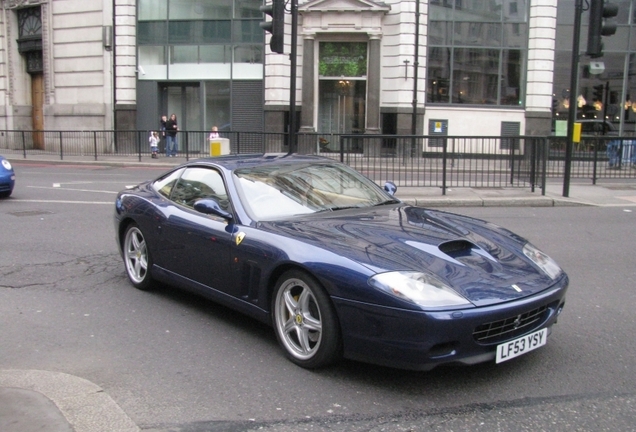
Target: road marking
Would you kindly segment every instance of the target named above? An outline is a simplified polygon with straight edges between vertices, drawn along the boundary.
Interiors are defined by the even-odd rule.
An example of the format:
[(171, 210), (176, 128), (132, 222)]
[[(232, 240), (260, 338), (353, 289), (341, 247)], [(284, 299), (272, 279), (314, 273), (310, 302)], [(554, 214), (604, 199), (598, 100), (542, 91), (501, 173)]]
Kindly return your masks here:
[(53, 187), (33, 186), (27, 186), (28, 188), (41, 189), (48, 189), (46, 190), (55, 189), (61, 189), (65, 191), (91, 192), (99, 193), (116, 194), (119, 192), (117, 191), (110, 191), (98, 190), (84, 189), (66, 188), (62, 188), (58, 185), (54, 184)]
[(80, 201), (58, 200), (38, 200), (18, 199), (13, 198), (9, 201), (14, 202), (37, 203), (49, 203), (80, 204), (84, 204), (105, 205), (114, 205), (114, 202), (84, 201)]

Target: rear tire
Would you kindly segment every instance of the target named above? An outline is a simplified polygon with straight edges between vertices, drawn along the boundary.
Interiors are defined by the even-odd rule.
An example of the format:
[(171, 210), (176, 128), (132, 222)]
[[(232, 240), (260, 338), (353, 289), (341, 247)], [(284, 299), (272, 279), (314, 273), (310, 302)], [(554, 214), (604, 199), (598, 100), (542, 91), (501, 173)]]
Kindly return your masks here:
[(312, 369), (323, 367), (333, 363), (341, 358), (341, 339), (339, 323), (335, 310), (327, 293), (314, 278), (299, 270), (291, 270), (282, 275), (277, 282), (273, 298), (272, 317), (277, 338), (281, 346), (290, 360), (303, 368)]
[(123, 247), (123, 257), (126, 270), (129, 279), (133, 286), (141, 290), (149, 290), (152, 286), (153, 280), (150, 271), (152, 265), (152, 261), (146, 240), (142, 232), (137, 225), (133, 223), (127, 227), (124, 238)]

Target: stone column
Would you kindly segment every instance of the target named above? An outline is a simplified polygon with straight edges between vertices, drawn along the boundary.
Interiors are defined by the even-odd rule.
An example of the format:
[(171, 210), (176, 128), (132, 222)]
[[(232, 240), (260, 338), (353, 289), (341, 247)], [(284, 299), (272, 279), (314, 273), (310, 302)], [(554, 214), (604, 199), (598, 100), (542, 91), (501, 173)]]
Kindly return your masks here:
[(365, 133), (380, 133), (380, 102), (381, 68), (381, 43), (379, 35), (370, 35), (368, 56), (367, 87), (366, 114), (366, 124)]
[[(381, 68), (381, 43), (379, 35), (370, 35), (368, 54), (367, 86), (366, 107), (366, 121), (365, 134), (381, 134), (380, 123), (380, 102)], [(368, 156), (379, 156), (381, 153), (382, 142), (378, 139), (373, 139), (369, 140), (365, 140), (364, 154)]]
[(304, 35), (303, 42), (303, 54), (302, 77), (302, 95), (300, 129), (300, 133), (308, 133), (315, 132), (314, 121), (314, 112), (316, 103), (315, 96), (315, 71), (314, 56), (315, 34)]

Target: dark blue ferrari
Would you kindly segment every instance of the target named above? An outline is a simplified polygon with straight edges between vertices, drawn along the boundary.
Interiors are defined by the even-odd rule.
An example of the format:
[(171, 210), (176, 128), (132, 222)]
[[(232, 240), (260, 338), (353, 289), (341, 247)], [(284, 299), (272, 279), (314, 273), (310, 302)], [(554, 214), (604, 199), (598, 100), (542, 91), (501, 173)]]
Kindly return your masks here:
[(392, 195), (395, 188), (390, 182), (384, 189), (345, 165), (321, 157), (292, 155), (243, 155), (194, 160), (173, 169), (158, 178), (119, 193), (114, 210), (117, 241), (130, 282), (139, 289), (151, 289), (155, 280), (193, 291), (273, 326), (279, 343), (290, 360), (305, 368), (317, 368), (333, 363), (341, 357), (400, 368), (426, 370), (445, 363), (468, 364), (490, 361), (503, 362), (545, 345), (563, 307), (569, 278), (552, 259), (521, 237), (483, 220), (404, 204)]

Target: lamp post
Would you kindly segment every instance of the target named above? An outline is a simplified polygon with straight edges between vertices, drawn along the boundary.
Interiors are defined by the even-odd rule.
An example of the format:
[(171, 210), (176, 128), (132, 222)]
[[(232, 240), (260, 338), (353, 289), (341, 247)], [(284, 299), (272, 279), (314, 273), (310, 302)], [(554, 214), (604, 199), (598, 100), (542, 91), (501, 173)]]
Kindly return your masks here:
[(582, 0), (576, 0), (575, 9), (574, 34), (573, 39), (570, 84), (570, 101), (568, 113), (567, 130), (567, 137), (565, 153), (565, 164), (564, 171), (563, 194), (564, 197), (569, 197), (569, 192), (571, 172), (573, 141), (573, 134), (574, 124), (576, 117), (577, 104), (573, 102), (578, 92), (578, 77), (579, 55), (579, 44), (582, 9)]

